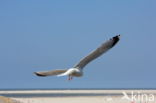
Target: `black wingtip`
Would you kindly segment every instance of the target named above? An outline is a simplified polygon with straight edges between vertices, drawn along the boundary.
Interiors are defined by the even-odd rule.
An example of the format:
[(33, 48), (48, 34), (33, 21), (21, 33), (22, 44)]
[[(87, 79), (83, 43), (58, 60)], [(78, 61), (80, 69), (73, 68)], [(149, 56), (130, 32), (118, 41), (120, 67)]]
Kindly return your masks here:
[(120, 36), (120, 34), (115, 36), (114, 35), (113, 39), (120, 39), (121, 34)]
[(121, 34), (120, 36), (120, 34), (113, 37), (114, 42), (112, 46), (114, 46), (120, 39)]
[(41, 74), (37, 72), (34, 72), (35, 75), (45, 77), (46, 75)]

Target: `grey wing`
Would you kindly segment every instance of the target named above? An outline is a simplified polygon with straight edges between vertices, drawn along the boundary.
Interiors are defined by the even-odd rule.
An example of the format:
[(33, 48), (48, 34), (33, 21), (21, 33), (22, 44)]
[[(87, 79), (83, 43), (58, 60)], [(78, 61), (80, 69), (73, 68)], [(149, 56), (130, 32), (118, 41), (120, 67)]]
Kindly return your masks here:
[(59, 70), (46, 71), (38, 72), (33, 72), (38, 76), (44, 76), (42, 77), (47, 76), (52, 76), (61, 74), (67, 71), (68, 70), (63, 70), (59, 69)]
[(118, 42), (120, 38), (119, 39), (120, 35), (118, 35), (114, 37), (104, 43), (98, 48), (92, 52), (87, 56), (82, 59), (79, 63), (74, 66), (74, 68), (78, 68), (81, 69), (85, 67), (88, 63), (100, 56), (111, 48)]

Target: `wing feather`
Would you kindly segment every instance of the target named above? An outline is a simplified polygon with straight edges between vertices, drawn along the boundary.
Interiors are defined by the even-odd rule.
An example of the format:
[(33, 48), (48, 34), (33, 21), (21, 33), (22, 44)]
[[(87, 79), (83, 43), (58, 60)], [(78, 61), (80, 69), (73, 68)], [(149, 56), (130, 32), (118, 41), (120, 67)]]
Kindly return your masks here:
[(98, 48), (92, 52), (87, 56), (82, 59), (79, 63), (74, 66), (74, 68), (78, 68), (81, 69), (85, 67), (88, 63), (97, 58), (107, 51), (115, 45), (119, 40), (120, 35), (118, 35), (114, 37), (104, 43)]
[(61, 74), (66, 72), (68, 70), (63, 70), (59, 69), (61, 70), (57, 70), (47, 71), (37, 72), (33, 72), (38, 76), (44, 76), (42, 77), (47, 76), (52, 76)]

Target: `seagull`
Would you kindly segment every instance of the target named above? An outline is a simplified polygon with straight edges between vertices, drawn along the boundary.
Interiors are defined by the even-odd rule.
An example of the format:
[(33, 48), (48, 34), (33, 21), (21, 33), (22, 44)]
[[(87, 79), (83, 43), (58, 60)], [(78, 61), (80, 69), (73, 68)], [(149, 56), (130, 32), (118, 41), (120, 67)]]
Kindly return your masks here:
[(120, 39), (120, 35), (117, 35), (113, 37), (105, 42), (99, 47), (88, 55), (81, 60), (80, 61), (80, 62), (71, 68), (67, 69), (60, 69), (48, 71), (34, 72), (37, 76), (45, 77), (48, 76), (57, 76), (59, 77), (64, 76), (68, 76), (68, 80), (72, 80), (74, 76), (75, 77), (82, 77), (83, 75), (83, 68), (89, 63), (93, 60), (97, 58), (102, 55), (102, 54), (106, 52), (110, 49), (115, 46)]

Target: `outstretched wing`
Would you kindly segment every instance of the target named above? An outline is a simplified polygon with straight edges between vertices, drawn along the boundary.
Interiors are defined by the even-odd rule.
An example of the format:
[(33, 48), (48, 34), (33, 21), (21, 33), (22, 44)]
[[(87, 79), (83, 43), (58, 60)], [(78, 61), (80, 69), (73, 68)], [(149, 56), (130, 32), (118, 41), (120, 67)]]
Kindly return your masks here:
[(42, 77), (47, 76), (52, 76), (61, 74), (66, 72), (68, 70), (63, 70), (59, 69), (61, 70), (57, 70), (47, 71), (37, 72), (33, 72), (38, 76), (44, 76)]
[(92, 52), (87, 56), (82, 59), (78, 64), (73, 67), (75, 68), (79, 68), (80, 69), (84, 68), (87, 64), (101, 55), (107, 51), (111, 48), (118, 42), (120, 38), (119, 39), (120, 35), (118, 35), (114, 37), (104, 43), (98, 48), (94, 51)]

